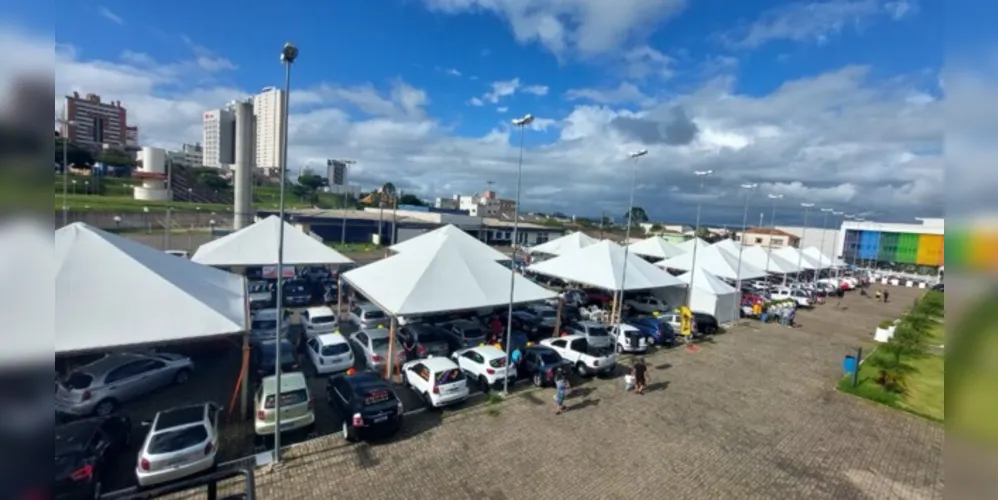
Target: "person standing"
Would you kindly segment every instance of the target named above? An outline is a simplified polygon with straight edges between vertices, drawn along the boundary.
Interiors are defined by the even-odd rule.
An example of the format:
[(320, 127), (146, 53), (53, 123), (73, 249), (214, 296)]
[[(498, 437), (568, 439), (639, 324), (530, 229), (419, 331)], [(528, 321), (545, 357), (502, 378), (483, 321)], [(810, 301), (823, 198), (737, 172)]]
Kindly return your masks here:
[(886, 303), (888, 302), (889, 293), (887, 289), (886, 288), (883, 292), (883, 302)]
[(556, 406), (556, 415), (561, 413), (566, 410), (564, 403), (569, 387), (568, 379), (563, 370), (558, 370), (556, 373), (555, 389), (556, 388), (555, 400)]
[(644, 358), (639, 358), (633, 363), (632, 372), (635, 382), (635, 394), (643, 394), (647, 383), (647, 367)]

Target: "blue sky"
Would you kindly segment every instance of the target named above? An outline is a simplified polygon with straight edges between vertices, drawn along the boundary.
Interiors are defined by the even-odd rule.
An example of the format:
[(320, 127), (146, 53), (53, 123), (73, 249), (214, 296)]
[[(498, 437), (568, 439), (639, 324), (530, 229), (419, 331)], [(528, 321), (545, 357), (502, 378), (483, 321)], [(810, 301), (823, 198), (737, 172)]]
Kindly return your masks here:
[[(502, 195), (511, 196), (517, 144), (508, 119), (529, 112), (540, 119), (526, 135), (524, 208), (590, 215), (599, 208), (614, 213), (625, 205), (629, 180), (625, 152), (645, 147), (652, 152), (642, 165), (637, 198), (656, 218), (688, 218), (697, 201), (711, 218), (736, 220), (740, 183), (759, 183), (760, 190), (853, 212), (864, 211), (895, 219), (936, 215), (941, 211), (940, 79), (944, 58), (944, 30), (953, 52), (967, 52), (986, 27), (978, 14), (943, 24), (942, 2), (920, 0), (734, 1), (637, 0), (612, 4), (598, 0), (407, 0), (300, 2), (285, 10), (264, 2), (134, 2), (109, 0), (64, 5), (55, 19), (57, 90), (83, 89), (122, 96), (146, 142), (166, 146), (198, 140), (197, 106), (209, 107), (284, 79), (277, 55), (285, 40), (298, 44), (302, 55), (293, 72), (292, 167), (331, 157), (357, 158), (356, 181), (367, 186), (389, 180), (428, 197), (481, 190), (487, 180), (496, 180)], [(13, 17), (27, 31), (44, 30), (53, 17), (24, 5)], [(717, 172), (701, 196), (691, 171), (710, 168)], [(691, 133), (681, 139), (668, 136), (687, 125)], [(116, 73), (138, 80), (131, 88)], [(980, 9), (997, 9), (981, 1)]]

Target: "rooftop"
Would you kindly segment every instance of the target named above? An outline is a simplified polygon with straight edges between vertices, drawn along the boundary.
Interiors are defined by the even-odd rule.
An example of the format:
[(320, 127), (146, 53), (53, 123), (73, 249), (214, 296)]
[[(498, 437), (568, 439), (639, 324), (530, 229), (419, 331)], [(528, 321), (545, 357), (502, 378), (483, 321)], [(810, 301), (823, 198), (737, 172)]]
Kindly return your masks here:
[(745, 231), (746, 234), (766, 235), (777, 236), (785, 236), (793, 238), (798, 238), (797, 236), (787, 232), (778, 229), (768, 228), (750, 228)]

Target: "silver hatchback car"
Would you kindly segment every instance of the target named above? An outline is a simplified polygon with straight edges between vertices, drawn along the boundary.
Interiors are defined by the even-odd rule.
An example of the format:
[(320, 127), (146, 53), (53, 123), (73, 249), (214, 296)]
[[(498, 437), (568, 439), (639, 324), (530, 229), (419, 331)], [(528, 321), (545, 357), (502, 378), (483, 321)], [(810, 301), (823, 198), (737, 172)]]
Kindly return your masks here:
[(215, 465), (219, 442), (218, 424), (221, 407), (211, 402), (175, 408), (159, 412), (151, 422), (142, 424), (150, 429), (137, 457), (136, 476), (138, 484), (144, 487), (163, 483), (194, 475), (209, 469)]
[(122, 353), (109, 355), (75, 370), (57, 384), (55, 398), (56, 412), (72, 416), (86, 416), (91, 415), (106, 416), (112, 413), (124, 402), (147, 394), (157, 389), (174, 383), (181, 384), (187, 381), (194, 367), (192, 360), (182, 355), (166, 353), (141, 354), (137, 353)]

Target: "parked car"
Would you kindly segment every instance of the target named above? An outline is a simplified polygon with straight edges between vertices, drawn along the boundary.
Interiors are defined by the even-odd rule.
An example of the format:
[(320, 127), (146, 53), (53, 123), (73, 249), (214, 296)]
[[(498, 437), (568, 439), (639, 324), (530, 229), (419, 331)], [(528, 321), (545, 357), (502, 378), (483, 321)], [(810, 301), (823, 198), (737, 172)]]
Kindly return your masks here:
[(306, 335), (310, 337), (327, 333), (331, 333), (337, 331), (339, 327), (338, 321), (336, 315), (330, 307), (324, 306), (319, 306), (315, 307), (310, 307), (301, 312), (300, 317)]
[(431, 358), (411, 361), (403, 365), (401, 370), (403, 383), (408, 386), (421, 397), (432, 409), (462, 402), (470, 395), (466, 376), (455, 362), (445, 357), (433, 357)]
[(276, 398), (279, 392), (281, 417), (280, 428), (280, 433), (302, 430), (311, 430), (315, 425), (314, 401), (307, 384), (306, 378), (302, 372), (296, 372), (282, 373), (280, 391), (278, 392), (276, 377), (272, 375), (263, 378), (254, 398), (255, 413), (254, 424), (254, 432), (258, 437), (273, 436), (275, 432), (277, 411)]
[(327, 333), (309, 338), (306, 343), (306, 352), (317, 373), (325, 374), (345, 371), (354, 366), (355, 362), (354, 354), (347, 339), (339, 333)]
[(625, 306), (629, 306), (635, 311), (646, 314), (651, 314), (657, 312), (661, 313), (670, 310), (670, 306), (664, 302), (653, 296), (649, 295), (641, 295), (624, 301)]
[[(537, 316), (532, 313), (525, 310), (514, 310), (512, 317), (513, 329), (521, 332), (530, 338), (535, 339), (543, 337), (550, 337), (552, 332), (543, 329)], [(506, 318), (502, 318), (505, 327)]]
[(455, 342), (452, 334), (446, 330), (437, 326), (425, 323), (412, 323), (402, 326), (399, 330), (399, 336), (401, 343), (411, 339), (411, 340), (416, 343), (418, 356), (422, 357), (431, 356), (438, 356), (449, 357), (455, 346)]
[(327, 268), (319, 266), (305, 266), (298, 270), (298, 277), (302, 279), (314, 282), (319, 282), (332, 277), (332, 273)]
[(329, 402), (337, 411), (335, 413), (340, 421), (342, 435), (345, 440), (352, 441), (372, 437), (380, 437), (393, 435), (401, 429), (404, 419), (404, 406), (395, 393), (390, 383), (371, 373), (362, 373), (352, 375), (331, 376), (327, 381), (326, 388)]
[(944, 293), (944, 283), (937, 283), (931, 287), (931, 290), (941, 292), (939, 293)]
[(278, 354), (277, 349), (278, 342), (280, 342), (280, 364), (282, 373), (296, 371), (299, 367), (294, 345), (288, 339), (268, 339), (252, 345), (250, 362), (254, 373), (259, 377), (264, 377), (274, 373), (277, 363), (277, 358)]
[(348, 315), (349, 322), (360, 329), (373, 328), (383, 328), (389, 318), (376, 306), (370, 303), (358, 303), (352, 306)]
[(339, 292), (339, 287), (335, 280), (328, 280), (330, 281), (325, 281), (321, 284), (323, 292), (323, 303), (328, 304), (332, 304), (338, 302)]
[(55, 411), (64, 415), (77, 417), (93, 415), (108, 416), (126, 402), (146, 395), (163, 386), (186, 383), (194, 367), (192, 360), (182, 355), (165, 353), (143, 354), (133, 353), (109, 354), (75, 370), (57, 384), (55, 398)]
[(597, 289), (584, 290), (585, 297), (582, 305), (585, 306), (596, 305), (603, 308), (613, 301), (613, 295), (605, 291)]
[(87, 500), (97, 498), (102, 491), (102, 480), (107, 477), (110, 462), (119, 454), (127, 450), (131, 439), (131, 421), (126, 417), (116, 416), (88, 418), (57, 426), (54, 430), (54, 475), (53, 488), (54, 498), (62, 500)]
[(666, 312), (668, 313), (658, 315), (659, 320), (669, 325), (672, 330), (677, 333), (681, 331), (681, 318), (679, 313), (673, 312)]
[(486, 332), (479, 323), (469, 320), (457, 320), (441, 325), (449, 331), (456, 341), (459, 346), (468, 347), (476, 346), (486, 341)]
[(515, 380), (517, 375), (515, 366), (507, 366), (506, 352), (490, 345), (484, 345), (460, 350), (455, 352), (452, 357), (469, 379), (477, 383), (485, 393), (498, 385), (506, 378)]
[(262, 280), (250, 281), (247, 286), (250, 308), (254, 310), (268, 307), (272, 307), (274, 296), (274, 288), (272, 283)]
[(643, 353), (647, 352), (648, 346), (648, 341), (638, 328), (625, 323), (623, 324), (617, 324), (613, 325), (609, 328), (610, 336), (613, 340), (614, 350), (618, 353)]
[(308, 305), (311, 301), (312, 293), (308, 282), (301, 279), (292, 279), (283, 282), (282, 286), (283, 290), (283, 294), (282, 298), (284, 306), (295, 307), (303, 307)]
[[(377, 371), (383, 370), (387, 363), (389, 346), (390, 334), (389, 329), (379, 328), (372, 328), (358, 331), (351, 335), (350, 339), (359, 350), (365, 359), (366, 365), (369, 369)], [(396, 338), (392, 356), (392, 365), (394, 366), (405, 359), (401, 344), (397, 338)]]
[(536, 304), (529, 308), (530, 313), (536, 318), (537, 328), (537, 334), (544, 336), (552, 336), (558, 314), (557, 310), (546, 305)]
[[(267, 308), (265, 309), (258, 309), (251, 314), (250, 335), (251, 343), (255, 343), (266, 340), (271, 340), (278, 337), (278, 319), (279, 315), (277, 309), (273, 308)], [(280, 336), (286, 338), (291, 326), (290, 318), (292, 313), (286, 309), (281, 320)]]
[(783, 287), (784, 288), (779, 288), (773, 291), (771, 295), (772, 300), (778, 300), (793, 299), (799, 307), (811, 307), (812, 303), (812, 300), (808, 293), (802, 290)]
[(616, 362), (615, 357), (611, 349), (607, 347), (596, 347), (589, 344), (585, 336), (578, 335), (568, 335), (562, 337), (542, 340), (541, 345), (551, 348), (563, 358), (574, 366), (579, 375), (583, 376), (604, 375), (613, 372)]
[(693, 319), (696, 331), (701, 334), (706, 335), (714, 335), (720, 331), (719, 323), (715, 316), (708, 313), (693, 311)]
[(215, 466), (219, 440), (218, 426), (221, 409), (218, 405), (211, 402), (178, 407), (158, 412), (151, 422), (142, 423), (150, 429), (138, 454), (136, 469), (136, 476), (138, 484), (143, 487), (155, 485), (194, 475), (207, 470)]
[(669, 322), (660, 318), (649, 317), (639, 317), (628, 319), (626, 323), (636, 328), (653, 343), (660, 345), (674, 345), (677, 343), (676, 332)]
[(584, 337), (591, 346), (608, 348), (612, 346), (612, 341), (610, 334), (605, 325), (594, 321), (580, 321), (570, 323), (564, 331), (571, 335), (578, 335)]
[(523, 357), (517, 368), (518, 377), (531, 380), (534, 386), (540, 387), (554, 384), (556, 372), (563, 367), (571, 368), (571, 363), (565, 360), (554, 350), (548, 347), (536, 345), (524, 348)]

